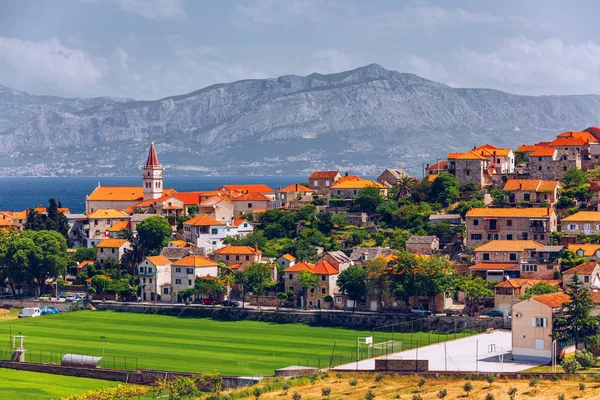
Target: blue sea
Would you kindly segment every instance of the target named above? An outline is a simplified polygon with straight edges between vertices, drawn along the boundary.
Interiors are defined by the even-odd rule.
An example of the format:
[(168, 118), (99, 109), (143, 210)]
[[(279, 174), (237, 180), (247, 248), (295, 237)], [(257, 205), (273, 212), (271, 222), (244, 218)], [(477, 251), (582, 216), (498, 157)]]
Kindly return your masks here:
[[(40, 205), (46, 206), (49, 198), (54, 198), (73, 213), (81, 213), (85, 211), (85, 203), (86, 195), (90, 194), (99, 183), (103, 186), (142, 186), (141, 176), (133, 177), (0, 177), (0, 211), (20, 211)], [(164, 176), (164, 187), (183, 192), (192, 191), (206, 191), (215, 189), (225, 184), (242, 184), (263, 183), (274, 189), (294, 183), (307, 182), (308, 176), (212, 176), (208, 177), (198, 176), (189, 177), (181, 176), (168, 177)]]

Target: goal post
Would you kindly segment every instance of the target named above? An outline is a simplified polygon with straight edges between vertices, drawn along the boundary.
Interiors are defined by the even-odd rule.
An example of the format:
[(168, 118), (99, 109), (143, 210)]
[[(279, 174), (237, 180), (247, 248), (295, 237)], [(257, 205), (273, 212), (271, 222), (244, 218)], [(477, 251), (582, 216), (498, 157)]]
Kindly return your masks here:
[(365, 348), (366, 346), (366, 352), (367, 358), (371, 358), (371, 351), (373, 343), (373, 336), (370, 336), (366, 337), (357, 337), (357, 360), (358, 360), (362, 359), (361, 355), (365, 356), (364, 355)]
[(372, 348), (372, 352), (373, 356), (377, 355), (392, 354), (397, 352), (401, 352), (403, 344), (402, 341), (392, 340), (388, 340), (386, 341), (373, 344)]

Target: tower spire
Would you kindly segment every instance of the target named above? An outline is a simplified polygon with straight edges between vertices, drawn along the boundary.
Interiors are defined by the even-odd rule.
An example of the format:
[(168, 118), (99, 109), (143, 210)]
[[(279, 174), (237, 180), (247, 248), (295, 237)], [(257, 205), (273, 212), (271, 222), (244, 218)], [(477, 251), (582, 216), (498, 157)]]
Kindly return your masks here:
[(152, 142), (149, 151), (146, 164), (146, 167), (156, 166), (160, 166), (156, 152), (154, 144), (154, 142)]

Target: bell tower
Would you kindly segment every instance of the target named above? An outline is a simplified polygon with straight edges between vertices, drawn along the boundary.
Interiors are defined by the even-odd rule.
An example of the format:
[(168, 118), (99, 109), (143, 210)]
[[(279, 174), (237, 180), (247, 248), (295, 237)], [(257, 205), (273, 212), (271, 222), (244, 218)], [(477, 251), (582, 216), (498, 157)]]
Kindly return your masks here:
[(163, 195), (163, 169), (158, 160), (153, 141), (148, 154), (146, 163), (143, 169), (143, 186), (144, 200), (157, 199)]

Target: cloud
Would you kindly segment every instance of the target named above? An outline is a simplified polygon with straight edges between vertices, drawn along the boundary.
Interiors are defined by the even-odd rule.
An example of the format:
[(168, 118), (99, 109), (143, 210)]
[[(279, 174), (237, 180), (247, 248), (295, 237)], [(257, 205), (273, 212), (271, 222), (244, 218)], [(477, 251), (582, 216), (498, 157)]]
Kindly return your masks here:
[(443, 64), (437, 61), (432, 60), (414, 55), (410, 55), (407, 59), (408, 66), (407, 71), (412, 72), (418, 75), (432, 80), (441, 81), (446, 81), (449, 76), (447, 71)]
[(326, 74), (329, 73), (334, 73), (349, 70), (358, 67), (362, 65), (361, 61), (355, 57), (352, 57), (336, 49), (331, 49), (327, 50), (322, 50), (314, 52), (310, 55), (311, 63), (306, 72), (308, 73), (317, 72)]
[(272, 25), (288, 24), (298, 20), (307, 20), (315, 22), (322, 21), (329, 8), (335, 4), (331, 1), (309, 0), (252, 0), (236, 6), (236, 10), (244, 20), (242, 21), (237, 21), (239, 26), (249, 22), (261, 24)]
[(498, 87), (507, 90), (515, 90), (521, 93), (551, 93), (556, 94), (579, 93), (600, 92), (600, 45), (590, 41), (574, 44), (568, 44), (558, 39), (532, 40), (522, 36), (504, 39), (492, 52), (479, 52), (467, 49), (457, 50), (454, 60), (461, 63), (463, 71), (467, 72), (472, 83), (488, 86)]
[(59, 88), (89, 90), (99, 84), (106, 70), (106, 63), (104, 59), (95, 58), (81, 50), (66, 47), (56, 38), (35, 42), (6, 37), (0, 37), (0, 74), (9, 82), (14, 81), (24, 83), (27, 88), (33, 88), (38, 84), (43, 84), (49, 86), (55, 86)]
[(122, 9), (132, 14), (141, 16), (150, 19), (173, 19), (180, 20), (186, 18), (185, 8), (182, 0), (112, 0)]

